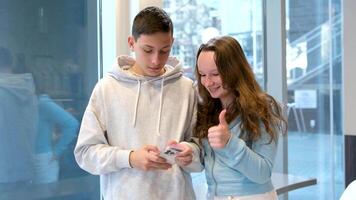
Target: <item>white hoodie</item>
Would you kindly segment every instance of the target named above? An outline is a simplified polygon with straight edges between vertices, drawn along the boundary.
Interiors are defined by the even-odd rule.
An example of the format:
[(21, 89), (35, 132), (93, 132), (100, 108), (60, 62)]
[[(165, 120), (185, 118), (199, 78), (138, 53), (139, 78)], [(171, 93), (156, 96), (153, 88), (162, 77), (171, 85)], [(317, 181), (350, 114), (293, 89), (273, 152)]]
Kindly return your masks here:
[(174, 164), (170, 170), (159, 170), (143, 171), (138, 169), (130, 168), (129, 161), (129, 152), (149, 144), (158, 146), (162, 151), (169, 140), (186, 141), (190, 139), (196, 118), (196, 97), (192, 80), (184, 77), (179, 62), (174, 59), (170, 59), (165, 67), (166, 71), (163, 75), (156, 77), (137, 76), (128, 70), (134, 62), (130, 57), (120, 57), (118, 61), (119, 65), (111, 72), (97, 83), (94, 89), (88, 105), (84, 114), (76, 147), (74, 153), (79, 166), (88, 172), (101, 176), (101, 190), (104, 200), (115, 200), (120, 199), (141, 200), (145, 199), (152, 200), (168, 199), (175, 200), (184, 200), (195, 199), (190, 174), (184, 171), (178, 166)]

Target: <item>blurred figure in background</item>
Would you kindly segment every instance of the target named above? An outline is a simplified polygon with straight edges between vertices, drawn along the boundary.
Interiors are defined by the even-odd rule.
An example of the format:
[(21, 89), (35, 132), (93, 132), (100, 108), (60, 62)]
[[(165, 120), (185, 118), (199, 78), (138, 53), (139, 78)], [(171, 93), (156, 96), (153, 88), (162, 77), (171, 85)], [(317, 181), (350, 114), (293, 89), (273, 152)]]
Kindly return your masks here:
[(34, 175), (33, 164), (33, 153), (37, 122), (37, 99), (32, 75), (28, 73), (18, 74), (13, 73), (13, 58), (11, 52), (7, 49), (0, 46), (0, 146), (3, 148), (0, 152), (0, 199), (2, 199), (1, 195), (6, 191), (15, 189), (31, 183)]
[(52, 99), (45, 90), (44, 84), (39, 77), (35, 77), (36, 88), (36, 92), (38, 96), (39, 119), (38, 124), (38, 129), (35, 147), (35, 183), (48, 183), (57, 181), (59, 176), (60, 170), (59, 159), (63, 154), (64, 152), (75, 139), (79, 128), (79, 121), (71, 114)]

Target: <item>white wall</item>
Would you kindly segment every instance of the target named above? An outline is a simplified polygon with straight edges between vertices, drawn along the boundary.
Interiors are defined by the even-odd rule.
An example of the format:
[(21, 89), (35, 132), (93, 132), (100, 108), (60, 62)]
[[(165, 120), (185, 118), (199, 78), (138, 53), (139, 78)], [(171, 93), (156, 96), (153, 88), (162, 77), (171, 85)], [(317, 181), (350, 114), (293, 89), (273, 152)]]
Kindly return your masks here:
[(356, 32), (355, 14), (356, 6), (356, 0), (344, 0), (343, 3), (343, 51), (343, 89), (344, 121), (344, 134), (356, 136), (356, 74), (356, 36), (355, 38)]
[(163, 0), (142, 0), (138, 1), (140, 2), (140, 10), (141, 10), (146, 7), (151, 6), (153, 6), (162, 7), (163, 3)]
[(116, 56), (121, 55), (128, 55), (130, 52), (127, 41), (128, 41), (128, 37), (131, 33), (130, 25), (131, 17), (131, 11), (130, 7), (131, 5), (129, 1), (127, 0), (116, 0), (116, 52)]
[[(105, 75), (107, 71), (111, 69), (115, 59), (116, 55), (116, 42), (117, 44), (116, 35), (116, 13), (115, 6), (112, 5), (115, 5), (115, 0), (106, 0), (102, 1), (102, 10), (101, 14), (102, 18), (101, 24), (102, 28), (101, 33), (102, 34), (101, 38), (102, 40), (101, 47), (99, 46), (102, 50), (102, 56), (103, 70), (101, 75), (100, 73), (100, 76)], [(99, 26), (99, 31), (100, 29), (100, 24)]]

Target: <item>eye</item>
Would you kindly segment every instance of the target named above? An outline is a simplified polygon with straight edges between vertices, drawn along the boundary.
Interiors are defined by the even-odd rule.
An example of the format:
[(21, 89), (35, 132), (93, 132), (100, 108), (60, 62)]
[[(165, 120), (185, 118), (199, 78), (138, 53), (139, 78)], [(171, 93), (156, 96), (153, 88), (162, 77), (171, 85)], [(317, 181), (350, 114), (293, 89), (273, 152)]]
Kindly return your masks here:
[(162, 50), (158, 53), (163, 54), (168, 54), (169, 52), (169, 50)]
[(146, 53), (152, 53), (152, 50), (143, 49), (145, 50), (142, 50)]

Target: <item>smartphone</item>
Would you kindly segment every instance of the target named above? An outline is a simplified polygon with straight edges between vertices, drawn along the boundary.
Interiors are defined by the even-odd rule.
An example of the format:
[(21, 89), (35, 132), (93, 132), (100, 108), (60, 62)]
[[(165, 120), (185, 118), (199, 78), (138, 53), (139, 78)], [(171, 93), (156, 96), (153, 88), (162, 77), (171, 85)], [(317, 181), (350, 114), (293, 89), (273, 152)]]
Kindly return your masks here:
[(178, 153), (183, 151), (183, 150), (177, 147), (169, 146), (168, 145), (164, 151), (160, 153), (160, 156), (166, 159), (168, 163), (173, 164), (175, 163), (175, 158)]

